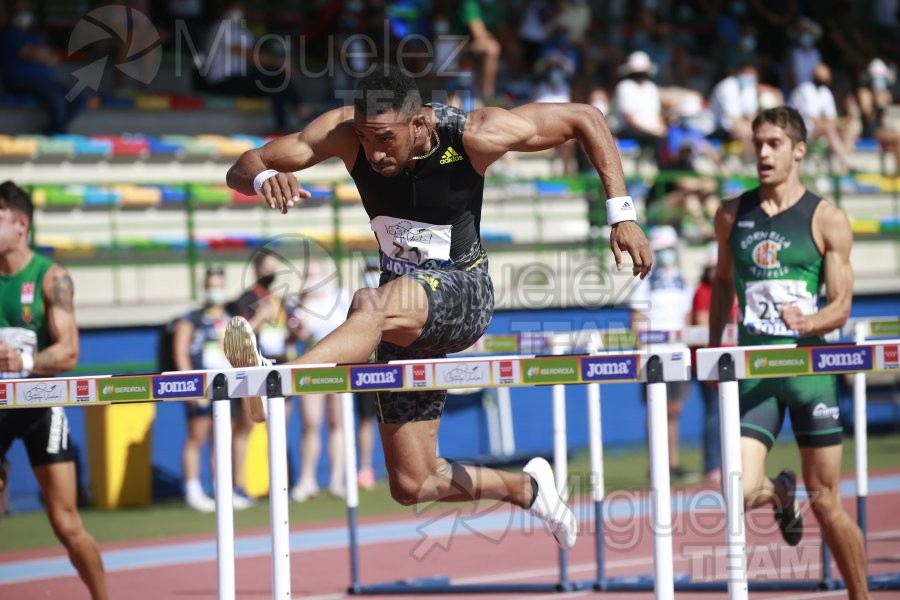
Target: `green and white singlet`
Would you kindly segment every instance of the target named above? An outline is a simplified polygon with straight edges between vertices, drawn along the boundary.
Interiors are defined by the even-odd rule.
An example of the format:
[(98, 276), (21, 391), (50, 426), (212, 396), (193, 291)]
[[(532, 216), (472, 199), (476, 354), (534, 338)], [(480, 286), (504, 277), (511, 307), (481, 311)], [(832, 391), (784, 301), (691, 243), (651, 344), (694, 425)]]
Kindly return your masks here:
[[(795, 304), (807, 315), (817, 312), (820, 290), (824, 280), (824, 257), (816, 246), (812, 232), (813, 216), (822, 199), (808, 191), (792, 207), (772, 217), (761, 210), (758, 188), (740, 195), (736, 217), (729, 239), (733, 262), (734, 280), (740, 307), (738, 339), (740, 346), (786, 344), (813, 345), (825, 342), (821, 336), (799, 336), (798, 332), (788, 328), (780, 316), (785, 305)], [(739, 382), (742, 436), (755, 438), (770, 448), (779, 434), (786, 412), (790, 410), (791, 422), (798, 446), (828, 446), (841, 443), (841, 429), (835, 377), (826, 375), (788, 378), (746, 379)]]

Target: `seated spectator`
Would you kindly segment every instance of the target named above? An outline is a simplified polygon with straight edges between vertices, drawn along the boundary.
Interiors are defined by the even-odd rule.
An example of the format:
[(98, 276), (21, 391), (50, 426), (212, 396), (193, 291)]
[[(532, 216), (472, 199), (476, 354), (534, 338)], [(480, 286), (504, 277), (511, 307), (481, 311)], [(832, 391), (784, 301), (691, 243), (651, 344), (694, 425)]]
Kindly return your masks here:
[[(804, 119), (808, 133), (807, 140), (823, 139), (827, 141), (829, 148), (838, 162), (838, 172), (843, 174), (850, 170), (850, 158), (848, 148), (852, 147), (852, 138), (843, 137), (837, 126), (837, 110), (834, 97), (830, 89), (832, 80), (830, 67), (821, 63), (815, 67), (812, 80), (801, 84), (795, 88), (790, 97), (790, 104), (798, 110)], [(853, 135), (850, 127), (843, 127), (844, 135)]]
[(455, 33), (470, 36), (470, 40), (465, 50), (481, 61), (481, 77), (479, 85), (480, 97), (486, 104), (494, 101), (496, 94), (496, 82), (501, 52), (501, 44), (491, 29), (501, 26), (503, 14), (500, 3), (489, 0), (463, 0), (457, 11), (458, 17)]
[(79, 85), (74, 79), (69, 85), (58, 80), (54, 69), (59, 62), (54, 49), (47, 42), (45, 36), (34, 28), (34, 17), (27, 0), (18, 0), (12, 4), (9, 22), (0, 32), (0, 69), (6, 91), (32, 98), (44, 109), (48, 119), (44, 132), (48, 134), (66, 133), (72, 120), (86, 107), (91, 95), (85, 91), (79, 93)]
[(655, 223), (672, 225), (681, 232), (682, 238), (692, 240), (705, 241), (714, 238), (713, 219), (720, 202), (716, 180), (703, 175), (705, 169), (700, 159), (706, 159), (708, 164), (721, 168), (720, 156), (705, 137), (708, 124), (700, 95), (696, 93), (683, 97), (674, 111), (674, 117), (670, 123), (660, 162), (661, 171), (691, 172), (693, 175), (678, 173), (676, 180), (668, 179), (663, 186), (665, 193), (660, 202), (648, 207), (648, 219)]
[(737, 73), (722, 80), (713, 89), (710, 106), (714, 122), (713, 138), (728, 141), (736, 141), (741, 143), (743, 156), (747, 159), (752, 155), (751, 139), (752, 133), (751, 123), (759, 109), (757, 69), (751, 64), (744, 64)]
[(621, 138), (635, 140), (642, 144), (648, 144), (657, 149), (667, 130), (663, 117), (659, 88), (652, 80), (656, 67), (644, 51), (637, 51), (629, 55), (626, 64), (621, 67), (620, 72), (624, 77), (615, 88), (613, 105), (618, 121), (616, 135)]
[[(539, 79), (534, 91), (533, 102), (559, 103), (567, 103), (572, 101), (572, 79), (575, 70), (572, 60), (563, 53), (554, 53), (541, 60), (536, 64), (536, 69)], [(554, 154), (562, 159), (562, 175), (576, 174), (578, 168), (575, 159), (575, 155), (577, 144), (572, 140), (554, 148)]]
[(293, 75), (289, 57), (263, 51), (253, 46), (256, 40), (246, 26), (241, 1), (233, 0), (224, 5), (219, 21), (211, 27), (207, 39), (208, 70), (205, 76), (208, 91), (219, 94), (256, 97), (261, 96), (271, 99), (276, 131), (283, 133), (291, 129), (288, 108), (293, 109), (301, 122), (307, 117), (306, 110), (302, 104), (297, 82)]
[(900, 130), (890, 127), (885, 120), (885, 113), (887, 109), (893, 102), (892, 94), (889, 88), (894, 79), (893, 73), (887, 66), (883, 60), (876, 58), (869, 63), (867, 70), (867, 83), (858, 90), (857, 94), (862, 122), (862, 138), (875, 138), (886, 152), (894, 154), (894, 174), (900, 173)]
[(812, 81), (814, 68), (822, 62), (822, 56), (816, 45), (822, 34), (822, 28), (814, 21), (803, 16), (797, 23), (794, 33), (794, 43), (789, 47), (786, 67), (789, 87), (794, 88), (808, 82)]

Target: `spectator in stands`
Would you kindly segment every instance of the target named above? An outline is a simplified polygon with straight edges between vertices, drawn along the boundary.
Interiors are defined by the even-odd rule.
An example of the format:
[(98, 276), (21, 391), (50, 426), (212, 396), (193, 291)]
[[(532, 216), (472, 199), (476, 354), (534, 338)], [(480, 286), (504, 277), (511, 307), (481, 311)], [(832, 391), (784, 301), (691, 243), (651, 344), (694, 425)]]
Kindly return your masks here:
[[(277, 260), (273, 255), (263, 250), (257, 250), (252, 257), (255, 279), (252, 285), (238, 298), (225, 307), (228, 313), (246, 318), (256, 334), (260, 350), (269, 353), (278, 364), (287, 361), (289, 350), (288, 342), (292, 335), (288, 322), (288, 315), (292, 314), (293, 308), (271, 289), (275, 281), (278, 268)], [(244, 399), (237, 413), (233, 441), (233, 453), (235, 463), (242, 464), (246, 461), (247, 445), (254, 421), (259, 422), (264, 420), (259, 401)], [(235, 493), (242, 503), (253, 502), (246, 496), (243, 469), (235, 473)]]
[(755, 25), (758, 43), (756, 64), (758, 68), (761, 80), (777, 87), (782, 86), (780, 69), (778, 67), (782, 62), (787, 50), (788, 37), (788, 30), (799, 17), (800, 0), (749, 0), (750, 18)]
[(859, 89), (857, 93), (862, 124), (862, 137), (877, 140), (885, 152), (892, 153), (894, 157), (894, 173), (900, 173), (900, 130), (889, 126), (885, 119), (885, 112), (893, 101), (892, 94), (889, 86), (894, 82), (894, 75), (882, 59), (876, 58), (869, 63), (866, 73), (867, 77), (867, 84)]
[(466, 48), (467, 53), (475, 56), (481, 63), (481, 76), (479, 84), (480, 97), (483, 102), (490, 103), (495, 102), (497, 77), (501, 53), (501, 43), (493, 31), (503, 25), (503, 10), (500, 2), (492, 0), (464, 0), (455, 11), (458, 16), (455, 33), (471, 36)]
[[(834, 76), (834, 91), (838, 105), (849, 108), (852, 103), (852, 97), (865, 81), (864, 73), (869, 62), (875, 56), (871, 40), (866, 35), (856, 16), (853, 0), (835, 0), (822, 21), (825, 34), (821, 43), (823, 61), (832, 68)], [(845, 113), (850, 111), (840, 111)]]
[(41, 106), (47, 117), (47, 123), (43, 131), (48, 134), (66, 133), (71, 123), (86, 106), (91, 94), (86, 90), (76, 94), (79, 89), (76, 81), (65, 83), (57, 79), (55, 68), (59, 61), (55, 50), (48, 43), (45, 36), (34, 27), (34, 15), (27, 0), (16, 0), (12, 6), (7, 25), (0, 32), (0, 69), (5, 89), (9, 92), (32, 98)]
[(253, 35), (246, 26), (244, 11), (240, 0), (232, 0), (223, 6), (219, 20), (211, 27), (207, 37), (207, 61), (206, 86), (210, 92), (233, 96), (265, 97), (271, 99), (276, 132), (285, 133), (291, 129), (289, 110), (293, 110), (298, 120), (303, 121), (308, 117), (307, 108), (302, 102), (298, 81), (294, 74), (289, 55), (265, 50), (257, 45)]
[[(230, 367), (221, 345), (225, 328), (231, 316), (225, 309), (226, 300), (224, 270), (220, 267), (211, 267), (206, 270), (204, 281), (205, 299), (203, 307), (190, 312), (176, 322), (172, 339), (172, 356), (176, 370), (218, 369)], [(185, 489), (185, 500), (188, 507), (201, 512), (215, 512), (215, 502), (203, 489), (200, 478), (200, 456), (203, 445), (210, 440), (212, 432), (212, 404), (207, 400), (185, 401), (188, 425), (186, 437), (182, 452), (182, 464)], [(243, 461), (234, 460), (233, 464), (234, 480), (239, 480), (238, 474), (244, 469)], [(249, 505), (239, 496), (235, 503), (235, 508), (245, 508)], [(211, 460), (211, 469), (216, 463)], [(212, 445), (209, 454), (213, 455)], [(235, 407), (240, 406), (235, 400)]]
[[(548, 102), (567, 103), (572, 101), (572, 80), (575, 70), (574, 63), (569, 56), (562, 52), (555, 52), (538, 61), (535, 68), (539, 79), (535, 89), (533, 102)], [(577, 145), (573, 140), (554, 148), (554, 154), (562, 160), (562, 173), (566, 175), (575, 174), (578, 169), (575, 157)]]
[(746, 21), (740, 25), (739, 35), (733, 43), (720, 46), (721, 51), (717, 53), (716, 63), (718, 76), (722, 78), (735, 74), (745, 65), (749, 64), (756, 65), (759, 59), (757, 49), (757, 31), (752, 22)]
[(850, 171), (850, 157), (849, 148), (853, 148), (853, 131), (850, 126), (839, 129), (837, 121), (838, 117), (835, 100), (830, 88), (832, 81), (830, 68), (821, 62), (814, 68), (812, 80), (801, 84), (791, 93), (790, 104), (796, 108), (804, 119), (810, 140), (823, 139), (827, 141), (829, 148), (838, 162), (838, 172), (842, 174)]
[[(648, 216), (652, 222), (670, 224), (680, 230), (683, 238), (694, 240), (708, 240), (714, 238), (713, 219), (720, 202), (716, 180), (703, 175), (708, 164), (721, 169), (720, 155), (707, 140), (706, 133), (709, 129), (708, 113), (704, 110), (700, 94), (694, 93), (684, 95), (675, 109), (660, 159), (660, 170), (680, 172), (676, 180), (667, 180), (663, 187), (666, 192), (661, 201), (654, 208), (648, 200)], [(685, 175), (686, 170), (695, 175)]]
[(813, 81), (815, 67), (822, 63), (822, 56), (816, 45), (822, 34), (822, 29), (816, 22), (806, 17), (801, 17), (796, 24), (793, 36), (793, 43), (788, 51), (786, 70), (789, 89), (794, 89), (802, 84)]
[(710, 104), (715, 126), (712, 137), (716, 139), (739, 142), (742, 147), (742, 154), (745, 158), (752, 156), (751, 134), (752, 135), (751, 123), (759, 108), (757, 68), (752, 64), (744, 64), (735, 75), (731, 75), (720, 81), (713, 90)]
[(517, 40), (522, 49), (522, 69), (528, 73), (533, 72), (544, 47), (551, 35), (551, 24), (556, 15), (554, 3), (549, 0), (531, 0), (526, 7), (519, 25), (517, 36)]
[[(321, 451), (321, 430), (327, 409), (328, 443), (328, 456), (330, 471), (328, 490), (335, 497), (345, 497), (343, 439), (340, 395), (334, 393), (322, 394), (306, 393), (299, 398), (301, 421), (300, 478), (291, 491), (291, 498), (297, 502), (303, 502), (318, 495), (319, 491), (316, 473)], [(350, 310), (351, 294), (337, 285), (337, 271), (327, 276), (320, 262), (309, 262), (299, 304), (293, 311), (294, 318), (298, 321), (299, 335), (305, 347), (311, 348), (345, 321)]]
[(634, 51), (628, 58), (626, 64), (621, 67), (620, 72), (623, 78), (615, 87), (613, 107), (619, 121), (615, 132), (618, 137), (624, 139), (633, 139), (644, 145), (652, 145), (656, 150), (666, 134), (667, 129), (663, 117), (659, 87), (651, 80), (657, 68), (644, 51)]
[[(654, 254), (655, 267), (649, 276), (637, 285), (631, 299), (632, 328), (638, 335), (642, 331), (682, 331), (688, 323), (693, 292), (681, 273), (678, 263), (678, 234), (672, 226), (664, 225), (652, 228), (648, 237)], [(687, 482), (699, 480), (699, 475), (683, 467), (680, 462), (679, 445), (679, 420), (684, 403), (690, 391), (690, 382), (667, 382), (668, 411), (667, 416), (670, 477)], [(664, 345), (654, 344), (654, 348), (659, 349)]]

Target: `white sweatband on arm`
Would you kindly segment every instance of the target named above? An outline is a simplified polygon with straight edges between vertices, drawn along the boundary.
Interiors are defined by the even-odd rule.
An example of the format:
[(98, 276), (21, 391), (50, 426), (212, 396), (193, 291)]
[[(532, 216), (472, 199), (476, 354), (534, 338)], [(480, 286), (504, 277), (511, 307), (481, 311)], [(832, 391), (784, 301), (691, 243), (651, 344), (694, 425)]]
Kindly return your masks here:
[(29, 375), (32, 373), (34, 366), (34, 359), (33, 354), (26, 352), (20, 354), (22, 365), (22, 372)]
[(254, 189), (258, 195), (262, 195), (261, 188), (265, 181), (279, 173), (279, 171), (272, 169), (266, 169), (258, 174), (254, 179), (253, 184)]
[(623, 196), (607, 199), (606, 204), (608, 225), (612, 226), (620, 222), (627, 221), (636, 221), (637, 217), (633, 199), (629, 196)]

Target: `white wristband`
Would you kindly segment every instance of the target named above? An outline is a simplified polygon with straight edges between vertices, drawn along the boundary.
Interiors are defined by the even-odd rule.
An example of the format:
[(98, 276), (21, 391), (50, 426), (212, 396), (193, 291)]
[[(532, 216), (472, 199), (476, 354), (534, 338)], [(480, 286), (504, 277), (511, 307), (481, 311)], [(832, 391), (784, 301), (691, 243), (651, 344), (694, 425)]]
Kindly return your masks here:
[(258, 174), (254, 179), (253, 184), (254, 189), (258, 195), (262, 195), (261, 189), (264, 182), (270, 178), (278, 174), (279, 172), (273, 169), (266, 169)]
[(34, 359), (33, 354), (29, 353), (22, 353), (20, 356), (22, 364), (22, 372), (29, 375), (32, 373), (34, 366)]
[(608, 225), (613, 225), (625, 221), (636, 221), (637, 218), (633, 200), (630, 196), (624, 196), (611, 198), (606, 201), (607, 217)]

